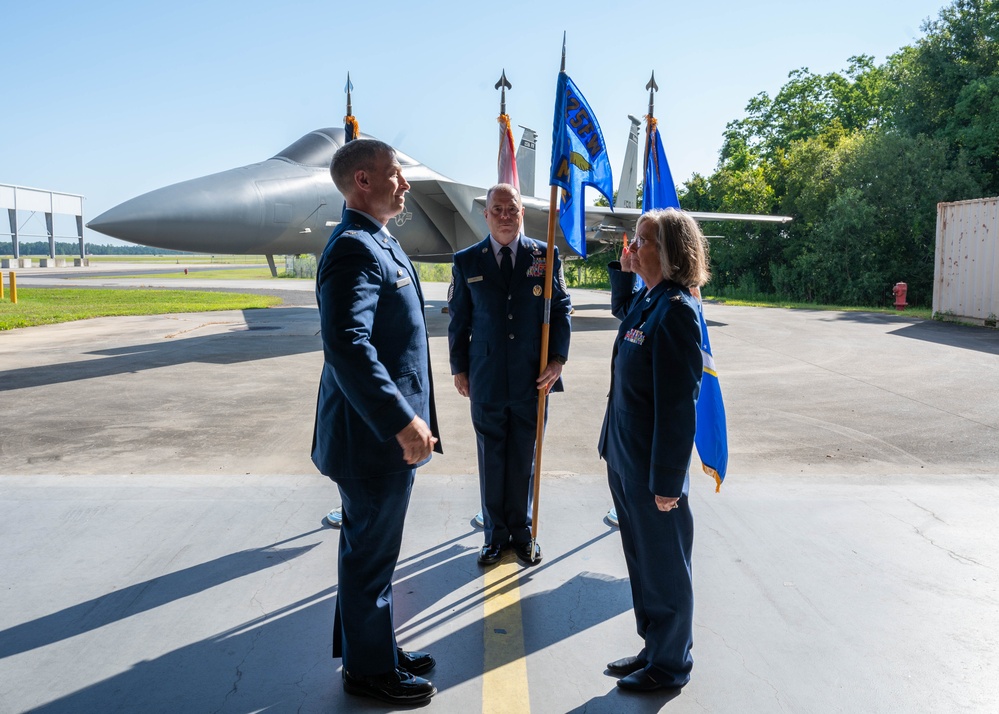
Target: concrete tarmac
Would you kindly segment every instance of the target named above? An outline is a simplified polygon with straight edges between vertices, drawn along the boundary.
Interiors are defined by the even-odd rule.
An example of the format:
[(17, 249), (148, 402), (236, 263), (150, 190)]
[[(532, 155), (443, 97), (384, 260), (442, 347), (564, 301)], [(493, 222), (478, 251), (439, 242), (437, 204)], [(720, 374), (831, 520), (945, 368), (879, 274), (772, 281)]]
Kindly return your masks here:
[[(474, 443), (466, 402), (453, 389), (447, 363), (445, 285), (426, 284), (433, 370), (445, 452), (418, 473), (394, 590), (400, 643), (436, 655), (434, 710), (450, 712), (773, 712), (995, 712), (999, 704), (999, 332), (888, 315), (708, 306), (707, 313), (728, 414), (730, 468), (721, 492), (693, 465), (691, 496), (695, 522), (695, 664), (690, 684), (679, 693), (625, 694), (604, 671), (605, 663), (639, 650), (619, 535), (602, 519), (611, 501), (595, 446), (608, 386), (610, 349), (617, 327), (604, 292), (573, 290), (574, 332), (564, 394), (553, 396), (545, 450), (539, 537), (545, 560), (533, 569), (505, 561), (498, 584), (488, 585), (475, 559), (483, 536), (469, 523), (478, 506)], [(337, 533), (320, 521), (337, 499), (335, 486), (316, 472), (308, 456), (321, 353), (310, 283), (280, 289), (303, 293), (301, 304), (268, 310), (101, 319), (0, 332), (0, 712), (285, 712), (390, 711), (390, 706), (344, 694), (330, 640), (336, 585)], [(497, 635), (495, 614), (484, 620), (485, 601), (501, 593), (518, 595), (499, 615), (520, 626), (501, 659), (484, 655), (484, 641)], [(274, 289), (234, 281), (216, 281), (228, 289)]]

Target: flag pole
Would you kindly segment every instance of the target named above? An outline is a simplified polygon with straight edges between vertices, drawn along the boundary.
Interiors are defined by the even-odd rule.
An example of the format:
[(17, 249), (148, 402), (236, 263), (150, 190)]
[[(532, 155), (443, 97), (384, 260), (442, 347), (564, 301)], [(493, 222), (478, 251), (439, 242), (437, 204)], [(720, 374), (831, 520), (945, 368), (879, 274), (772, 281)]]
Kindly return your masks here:
[[(648, 173), (648, 165), (650, 158), (650, 147), (652, 132), (656, 126), (656, 120), (654, 117), (654, 93), (659, 89), (654, 77), (654, 69), (646, 86), (649, 91), (649, 103), (648, 112), (646, 116), (647, 123), (644, 164), (643, 169), (646, 176)], [(645, 185), (643, 189), (643, 207), (650, 204), (645, 198), (646, 193), (650, 190), (651, 186)]]
[[(554, 274), (554, 241), (557, 210), (557, 186), (553, 184), (550, 190), (550, 200), (547, 233), (546, 267), (543, 297), (544, 303), (540, 356), (539, 375), (546, 369), (548, 362), (548, 351), (550, 332), (550, 313)], [(537, 539), (542, 459), (545, 425), (544, 420), (547, 397), (547, 388), (540, 388), (538, 394), (536, 441), (531, 536), (531, 562), (535, 562), (536, 544)], [(565, 50), (566, 36), (564, 31), (560, 72), (565, 73)]]

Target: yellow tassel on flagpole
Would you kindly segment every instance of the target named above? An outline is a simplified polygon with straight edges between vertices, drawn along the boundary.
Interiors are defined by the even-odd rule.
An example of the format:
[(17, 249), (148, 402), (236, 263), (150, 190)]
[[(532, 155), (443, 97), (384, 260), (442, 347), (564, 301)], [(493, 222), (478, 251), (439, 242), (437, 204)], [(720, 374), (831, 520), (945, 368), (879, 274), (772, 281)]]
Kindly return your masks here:
[(346, 115), (344, 119), (345, 128), (349, 127), (352, 134), (352, 138), (357, 138), (359, 135), (359, 125), (356, 119), (353, 115)]
[(716, 493), (720, 492), (720, 487), (722, 483), (722, 480), (718, 472), (714, 469), (709, 467), (702, 464), (702, 469), (707, 475), (711, 476), (715, 479), (716, 483)]

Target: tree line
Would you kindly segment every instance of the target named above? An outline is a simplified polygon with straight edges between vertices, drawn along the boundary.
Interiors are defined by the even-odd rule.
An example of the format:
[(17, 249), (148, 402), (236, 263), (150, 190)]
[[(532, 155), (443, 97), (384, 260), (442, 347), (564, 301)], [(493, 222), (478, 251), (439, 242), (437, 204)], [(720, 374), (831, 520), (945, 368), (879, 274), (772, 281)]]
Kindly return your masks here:
[[(85, 243), (86, 255), (179, 255), (184, 253), (180, 251), (175, 251), (137, 245), (106, 245)], [(49, 241), (39, 241), (27, 242), (18, 240), (19, 254), (23, 256), (49, 256)], [(55, 244), (55, 256), (79, 256), (79, 244), (74, 242), (57, 242)], [(13, 241), (0, 242), (0, 255), (13, 256)]]
[(731, 222), (705, 224), (705, 232), (711, 234), (712, 279), (710, 293), (734, 296), (770, 295), (789, 300), (850, 305), (884, 305), (894, 282), (907, 282), (909, 303), (927, 307), (932, 298), (937, 203), (999, 195), (999, 0), (956, 0), (922, 26), (923, 37), (877, 64), (868, 56), (850, 57), (844, 70), (819, 76), (802, 67), (791, 72), (787, 83), (772, 98), (764, 91), (748, 101), (744, 117), (727, 124), (717, 167), (708, 177), (696, 173), (677, 188), (683, 209), (791, 215), (794, 222), (782, 226)]

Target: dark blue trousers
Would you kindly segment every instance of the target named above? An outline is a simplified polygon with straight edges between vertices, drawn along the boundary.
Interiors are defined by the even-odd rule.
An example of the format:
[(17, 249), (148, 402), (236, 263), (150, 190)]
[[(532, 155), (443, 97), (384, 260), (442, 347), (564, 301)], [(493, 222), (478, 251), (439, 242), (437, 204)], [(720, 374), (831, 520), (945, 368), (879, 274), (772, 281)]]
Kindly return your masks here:
[(638, 634), (644, 639), (645, 646), (641, 653), (648, 661), (647, 670), (658, 682), (680, 686), (687, 684), (692, 665), (693, 593), (691, 571), (693, 524), (687, 496), (682, 496), (678, 502), (678, 508), (667, 512), (658, 511), (645, 474), (629, 478), (608, 467), (608, 480), (619, 522), (623, 548), (631, 586)]
[(505, 545), (511, 540), (516, 546), (531, 542), (531, 514), (533, 503), (533, 485), (538, 401), (533, 399), (507, 403), (471, 403), (471, 414), (477, 440), (477, 454), (486, 544)]
[(375, 675), (393, 670), (398, 664), (393, 617), (392, 579), (400, 552), (405, 517), (409, 502), (416, 469), (376, 477), (337, 480), (344, 514), (340, 532), (338, 567), (338, 587), (333, 637), (333, 656), (342, 658), (344, 669), (355, 675)]

